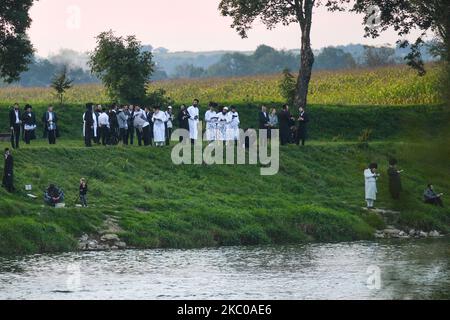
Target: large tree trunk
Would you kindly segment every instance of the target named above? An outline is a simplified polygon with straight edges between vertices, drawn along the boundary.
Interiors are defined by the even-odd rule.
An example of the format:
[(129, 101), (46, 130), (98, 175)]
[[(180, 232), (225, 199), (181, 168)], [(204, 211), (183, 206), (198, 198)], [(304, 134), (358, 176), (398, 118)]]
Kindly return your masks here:
[(302, 38), (301, 57), (300, 68), (297, 83), (297, 88), (295, 98), (296, 107), (306, 107), (307, 103), (307, 99), (309, 84), (311, 77), (312, 69), (314, 62), (314, 55), (311, 46), (310, 40), (309, 27), (308, 30), (303, 32)]

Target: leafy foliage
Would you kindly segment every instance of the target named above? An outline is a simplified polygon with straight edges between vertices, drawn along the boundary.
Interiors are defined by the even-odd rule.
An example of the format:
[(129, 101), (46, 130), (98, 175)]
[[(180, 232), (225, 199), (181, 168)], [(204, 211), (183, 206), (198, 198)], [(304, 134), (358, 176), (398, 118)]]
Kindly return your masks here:
[(115, 36), (112, 31), (104, 32), (97, 36), (97, 47), (91, 55), (89, 63), (92, 71), (104, 84), (110, 97), (120, 102), (137, 103), (145, 100), (146, 88), (154, 69), (154, 65), (152, 61), (152, 53), (147, 51), (143, 51), (141, 43), (137, 40), (135, 36), (129, 36), (125, 38)]
[(292, 105), (294, 100), (296, 88), (296, 81), (294, 77), (287, 68), (283, 72), (283, 77), (281, 81), (280, 82), (279, 86), (282, 97), (286, 100), (289, 105)]
[(65, 65), (57, 75), (56, 73), (54, 77), (52, 80), (51, 87), (55, 90), (59, 100), (60, 104), (62, 104), (65, 92), (72, 87), (73, 80), (71, 80), (68, 76), (68, 70), (66, 66)]
[(19, 79), (20, 73), (26, 70), (29, 63), (30, 63), (33, 52), (33, 47), (26, 34), (26, 30), (30, 27), (31, 21), (29, 14), (29, 10), (32, 6), (33, 0), (2, 0), (0, 3), (0, 78), (4, 79), (6, 82), (10, 83)]

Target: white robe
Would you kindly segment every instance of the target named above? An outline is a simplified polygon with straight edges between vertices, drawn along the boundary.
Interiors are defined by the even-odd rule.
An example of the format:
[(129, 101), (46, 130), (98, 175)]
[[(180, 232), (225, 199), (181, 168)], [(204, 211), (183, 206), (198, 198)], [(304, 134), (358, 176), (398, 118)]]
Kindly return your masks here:
[(366, 169), (364, 172), (365, 180), (365, 199), (368, 200), (376, 200), (377, 188), (376, 182), (377, 180), (377, 176), (373, 173), (372, 173), (370, 169)]
[(159, 111), (155, 113), (154, 112), (152, 119), (153, 124), (154, 122), (153, 129), (154, 141), (157, 142), (165, 142), (166, 139), (165, 134), (165, 126), (166, 116), (164, 112), (160, 111)]
[(190, 139), (198, 140), (198, 131), (199, 115), (199, 111), (198, 107), (190, 106), (187, 110), (187, 111), (189, 115), (189, 125)]
[[(94, 112), (92, 113), (93, 121), (93, 130), (94, 134), (93, 137), (97, 137), (97, 118)], [(83, 136), (85, 136), (85, 112), (83, 115)]]
[(209, 110), (205, 113), (206, 131), (206, 137), (208, 141), (213, 141), (217, 140), (217, 129), (218, 115), (215, 111), (211, 111)]
[(238, 112), (230, 112), (230, 115), (231, 121), (228, 126), (228, 130), (227, 135), (228, 140), (239, 140), (239, 125), (240, 123), (239, 116)]
[(229, 140), (228, 137), (227, 132), (229, 128), (229, 124), (231, 123), (231, 119), (230, 114), (228, 111), (225, 115), (222, 112), (218, 114), (218, 128), (217, 132), (219, 142), (220, 141), (225, 141)]

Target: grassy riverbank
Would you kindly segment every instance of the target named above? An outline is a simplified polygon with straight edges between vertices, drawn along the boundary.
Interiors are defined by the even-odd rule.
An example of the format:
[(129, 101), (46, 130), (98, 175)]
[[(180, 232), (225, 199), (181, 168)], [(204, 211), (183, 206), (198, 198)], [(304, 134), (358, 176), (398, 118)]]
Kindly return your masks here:
[[(315, 142), (301, 150), (295, 146), (281, 147), (280, 173), (275, 176), (261, 177), (258, 166), (176, 166), (171, 163), (169, 146), (163, 149), (128, 147), (83, 149), (80, 141), (65, 141), (54, 147), (46, 146), (44, 142), (35, 142), (32, 146), (15, 152), (16, 166), (16, 184), (20, 189), (26, 184), (32, 184), (39, 199), (31, 201), (22, 190), (12, 196), (0, 190), (0, 254), (30, 253), (72, 250), (78, 245), (76, 239), (85, 233), (94, 233), (108, 216), (116, 216), (123, 231), (119, 235), (128, 245), (143, 248), (167, 247), (184, 248), (208, 246), (283, 243), (295, 243), (309, 241), (345, 241), (371, 238), (374, 230), (385, 225), (381, 216), (361, 210), (364, 203), (362, 171), (369, 161), (378, 161), (384, 175), (380, 181), (379, 207), (401, 211), (395, 221), (398, 225), (427, 230), (437, 229), (446, 232), (450, 231), (450, 213), (448, 208), (441, 209), (422, 204), (421, 195), (425, 185), (431, 178), (439, 190), (447, 193), (450, 189), (450, 173), (448, 169), (448, 153), (443, 153), (441, 146), (395, 142), (374, 142), (366, 149), (361, 149), (355, 142)], [(393, 203), (388, 196), (385, 170), (389, 156), (396, 156), (406, 171), (403, 179), (405, 191), (401, 201)], [(42, 191), (49, 182), (57, 183), (65, 189), (67, 209), (54, 209), (42, 206)], [(90, 194), (90, 209), (74, 208), (78, 181), (81, 176), (89, 178)]]

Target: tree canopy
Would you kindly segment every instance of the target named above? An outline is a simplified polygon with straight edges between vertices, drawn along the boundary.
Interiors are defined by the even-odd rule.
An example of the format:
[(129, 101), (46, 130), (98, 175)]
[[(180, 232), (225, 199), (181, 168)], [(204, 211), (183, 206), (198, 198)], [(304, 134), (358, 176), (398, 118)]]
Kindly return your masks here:
[(138, 103), (145, 100), (147, 85), (154, 70), (154, 64), (152, 60), (152, 53), (143, 49), (141, 43), (137, 40), (135, 36), (121, 37), (115, 36), (112, 31), (104, 32), (97, 36), (97, 45), (95, 49), (91, 54), (89, 63), (92, 73), (102, 80), (111, 98), (118, 101), (130, 103)]
[(0, 78), (9, 83), (18, 80), (22, 72), (27, 70), (27, 66), (31, 61), (33, 53), (33, 47), (26, 34), (27, 29), (30, 27), (31, 19), (29, 16), (29, 10), (33, 4), (33, 0), (0, 0)]

